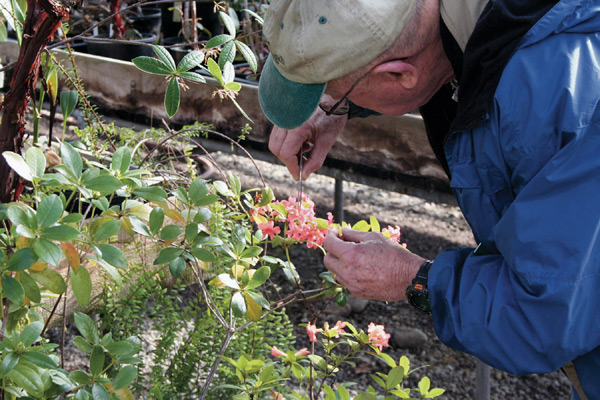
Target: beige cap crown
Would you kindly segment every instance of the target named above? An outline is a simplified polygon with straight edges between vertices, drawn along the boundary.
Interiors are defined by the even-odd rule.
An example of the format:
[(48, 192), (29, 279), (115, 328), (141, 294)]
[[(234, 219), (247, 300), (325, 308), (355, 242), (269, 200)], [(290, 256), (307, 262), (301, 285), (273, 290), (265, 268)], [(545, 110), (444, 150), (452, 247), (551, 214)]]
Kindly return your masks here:
[(298, 83), (323, 83), (343, 76), (366, 65), (390, 47), (402, 31), (411, 16), (416, 0), (273, 0), (265, 16), (263, 31), (276, 67), (285, 78)]

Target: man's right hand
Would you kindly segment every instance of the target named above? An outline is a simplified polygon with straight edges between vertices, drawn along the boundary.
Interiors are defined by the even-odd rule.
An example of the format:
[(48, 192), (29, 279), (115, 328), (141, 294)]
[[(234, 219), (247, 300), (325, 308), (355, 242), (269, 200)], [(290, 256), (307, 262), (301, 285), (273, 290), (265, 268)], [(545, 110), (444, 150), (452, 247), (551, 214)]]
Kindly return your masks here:
[(284, 163), (295, 181), (299, 179), (299, 162), (297, 156), (305, 143), (311, 143), (313, 146), (308, 159), (303, 164), (303, 180), (307, 180), (308, 176), (317, 170), (322, 166), (329, 151), (341, 133), (347, 121), (347, 115), (334, 115), (328, 116), (318, 107), (309, 120), (303, 125), (292, 130), (286, 130), (275, 126), (270, 134), (269, 147), (270, 151)]

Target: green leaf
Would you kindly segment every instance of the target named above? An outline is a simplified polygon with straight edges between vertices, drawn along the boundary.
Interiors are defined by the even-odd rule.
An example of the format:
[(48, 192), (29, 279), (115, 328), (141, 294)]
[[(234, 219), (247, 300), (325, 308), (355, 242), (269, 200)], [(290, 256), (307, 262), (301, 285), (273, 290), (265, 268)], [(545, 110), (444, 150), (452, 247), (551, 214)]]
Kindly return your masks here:
[[(218, 275), (218, 280), (226, 286), (230, 288), (236, 289), (240, 289), (239, 283), (227, 273), (223, 273), (223, 274)], [(244, 313), (245, 315), (245, 310)]]
[(37, 220), (30, 208), (24, 209), (17, 205), (9, 205), (6, 211), (7, 216), (13, 224), (18, 225), (23, 225), (33, 230), (37, 230)]
[[(222, 71), (224, 69), (226, 64), (228, 63), (232, 64), (234, 61), (236, 53), (236, 47), (233, 41), (228, 41), (230, 42), (225, 43), (219, 55), (218, 64)], [(224, 78), (225, 82), (229, 81)]]
[(228, 179), (231, 187), (234, 194), (239, 196), (242, 187), (240, 179), (235, 175), (230, 175)]
[(246, 246), (246, 230), (242, 225), (237, 225), (233, 227), (231, 235), (231, 243), (234, 252), (237, 256), (241, 256), (241, 255), (244, 250)]
[(100, 339), (96, 325), (92, 319), (87, 315), (83, 313), (79, 312), (74, 312), (74, 320), (77, 327), (82, 336), (87, 339), (90, 343), (95, 344), (99, 343)]
[(198, 207), (203, 207), (212, 204), (216, 202), (220, 199), (218, 195), (213, 194), (209, 194), (200, 200), (196, 203), (194, 204)]
[(418, 385), (419, 391), (423, 396), (427, 394), (429, 390), (430, 386), (430, 381), (428, 377), (424, 377), (419, 381)]
[(83, 165), (81, 157), (74, 147), (64, 141), (61, 145), (61, 158), (64, 166), (70, 171), (72, 175), (78, 179), (81, 178)]
[(123, 147), (121, 147), (114, 152), (111, 163), (111, 168), (114, 170), (118, 170), (123, 175), (129, 168), (131, 161), (131, 150), (126, 146)]
[(112, 343), (106, 345), (106, 349), (108, 350), (111, 355), (127, 355), (135, 351), (134, 345), (127, 341), (123, 340), (123, 341), (112, 342)]
[(193, 81), (191, 82), (198, 83), (206, 83), (206, 79), (201, 75), (200, 74), (195, 72), (185, 71), (186, 72), (181, 72), (179, 75), (186, 80)]
[(37, 255), (40, 259), (48, 264), (55, 266), (59, 266), (60, 262), (63, 258), (63, 254), (62, 250), (59, 246), (52, 242), (43, 238), (35, 239), (34, 246), (34, 250)]
[(25, 153), (24, 158), (26, 163), (29, 167), (33, 177), (37, 178), (41, 178), (44, 174), (46, 167), (46, 159), (44, 154), (42, 150), (36, 147), (29, 147)]
[(167, 49), (161, 46), (155, 45), (153, 47), (154, 54), (155, 53), (158, 57), (171, 71), (175, 71), (176, 69), (175, 62), (173, 58)]
[(0, 378), (4, 377), (7, 373), (8, 373), (17, 365), (19, 358), (16, 354), (12, 352), (8, 352), (5, 357), (4, 357), (0, 366)]
[(319, 367), (322, 371), (327, 371), (327, 364), (326, 360), (322, 357), (315, 354), (309, 354), (308, 357), (313, 364)]
[(380, 229), (380, 225), (377, 219), (371, 216), (370, 219), (370, 223), (371, 231), (376, 232), (380, 232), (381, 228)]
[(246, 314), (247, 310), (247, 307), (246, 302), (242, 293), (240, 292), (236, 292), (232, 297), (231, 301), (231, 305), (234, 315), (238, 317), (242, 317)]
[(210, 209), (206, 208), (200, 208), (194, 217), (193, 221), (199, 224), (207, 221), (211, 219), (212, 215), (212, 213)]
[(175, 68), (171, 69), (165, 63), (158, 59), (152, 57), (142, 56), (138, 56), (131, 60), (137, 68), (145, 72), (153, 74), (162, 75), (171, 75), (175, 70)]
[(71, 269), (70, 276), (70, 280), (72, 289), (77, 301), (82, 308), (85, 309), (89, 303), (91, 295), (92, 289), (92, 283), (90, 275), (88, 271), (81, 265), (76, 273), (74, 269)]
[(220, 34), (209, 39), (205, 45), (205, 49), (209, 49), (217, 47), (227, 42), (235, 39), (235, 37), (231, 35), (224, 34)]
[(50, 240), (55, 240), (61, 242), (69, 242), (78, 238), (81, 236), (81, 232), (71, 226), (65, 225), (56, 225), (49, 228), (41, 232), (40, 237)]
[(188, 52), (182, 59), (177, 67), (177, 72), (180, 73), (186, 72), (193, 68), (200, 67), (204, 60), (204, 53), (200, 51), (197, 50), (190, 52)]
[(112, 245), (108, 244), (96, 244), (95, 249), (100, 252), (101, 258), (111, 265), (117, 268), (125, 268), (129, 265), (127, 259), (123, 253), (120, 249)]
[(117, 234), (121, 226), (121, 221), (117, 219), (108, 219), (98, 227), (96, 231), (93, 236), (93, 242), (100, 242), (104, 241), (108, 239), (114, 235)]
[(389, 372), (386, 384), (386, 389), (389, 390), (393, 389), (398, 385), (401, 383), (405, 376), (405, 372), (403, 367), (399, 366), (397, 366), (393, 368)]
[(36, 342), (42, 332), (44, 324), (40, 321), (34, 321), (25, 327), (21, 333), (19, 339), (20, 343), (21, 341), (25, 347), (29, 347)]
[(148, 221), (150, 227), (150, 231), (154, 235), (156, 235), (162, 226), (165, 219), (165, 214), (162, 208), (158, 207), (154, 207), (150, 213), (150, 217)]
[(240, 258), (244, 259), (245, 258), (252, 258), (257, 257), (261, 254), (263, 250), (261, 247), (257, 246), (252, 246), (248, 248), (247, 248), (241, 253)]
[(76, 382), (77, 383), (82, 385), (86, 385), (90, 383), (92, 379), (90, 375), (84, 371), (82, 370), (76, 370), (69, 374), (69, 378)]
[(271, 188), (267, 187), (261, 191), (261, 199), (258, 205), (260, 207), (266, 206), (268, 204), (272, 202), (274, 198), (274, 194)]
[(235, 70), (232, 63), (228, 61), (226, 61), (223, 67), (223, 72), (222, 70), (223, 77), (223, 81), (222, 85), (226, 87), (226, 84), (234, 81), (235, 77)]
[(110, 395), (106, 388), (102, 385), (98, 383), (94, 383), (92, 387), (92, 398), (95, 400), (110, 400)]
[(178, 278), (182, 276), (185, 271), (186, 267), (186, 263), (184, 259), (185, 258), (179, 257), (169, 262), (169, 267), (170, 271), (173, 276), (173, 277)]
[(64, 293), (66, 289), (66, 285), (63, 278), (60, 273), (50, 268), (47, 268), (42, 271), (30, 271), (31, 277), (48, 290), (56, 294), (60, 294)]
[(136, 379), (137, 375), (137, 368), (133, 366), (126, 366), (120, 370), (117, 374), (113, 383), (113, 389), (116, 390), (126, 387), (132, 383)]
[(167, 200), (167, 194), (162, 188), (158, 187), (148, 187), (146, 188), (138, 188), (133, 190), (133, 194), (145, 200), (150, 201), (158, 202)]
[(201, 201), (208, 193), (209, 189), (204, 180), (196, 180), (189, 186), (189, 197), (195, 206), (196, 203)]
[(257, 65), (257, 60), (255, 55), (250, 48), (244, 43), (240, 41), (236, 40), (235, 44), (238, 50), (242, 55), (248, 64), (251, 69), (254, 73), (257, 73), (258, 63)]
[(341, 400), (349, 400), (350, 398), (349, 392), (348, 391), (345, 386), (341, 385), (337, 385), (337, 390), (340, 396)]
[(206, 249), (201, 247), (195, 247), (190, 250), (191, 254), (199, 260), (206, 262), (213, 262), (217, 259), (216, 258), (213, 253)]
[(270, 309), (270, 305), (268, 301), (259, 293), (254, 291), (249, 290), (246, 293), (251, 299), (265, 309), (268, 310)]
[(166, 241), (171, 241), (175, 239), (181, 234), (184, 232), (184, 228), (182, 226), (176, 225), (167, 225), (161, 230), (160, 235), (161, 239), (165, 240)]
[(7, 373), (6, 377), (12, 380), (16, 384), (22, 388), (31, 396), (35, 398), (42, 398), (44, 391), (44, 385), (42, 380), (37, 371), (24, 364), (17, 364), (11, 371)]
[(77, 336), (72, 339), (73, 344), (77, 347), (78, 350), (87, 354), (91, 354), (93, 348), (87, 340), (80, 336)]
[(171, 247), (166, 248), (162, 249), (158, 256), (154, 262), (154, 264), (164, 264), (172, 261), (183, 253), (183, 249), (179, 248)]
[(53, 359), (47, 355), (43, 353), (35, 351), (27, 351), (21, 355), (21, 358), (25, 359), (33, 364), (42, 368), (49, 369), (54, 369), (58, 367), (57, 363)]
[(3, 42), (7, 40), (8, 36), (8, 31), (6, 26), (3, 22), (3, 24), (0, 24), (0, 42)]
[(424, 397), (427, 398), (434, 398), (439, 396), (446, 392), (444, 391), (446, 390), (439, 388), (434, 388), (430, 390), (429, 390), (428, 394)]
[(100, 192), (104, 194), (111, 194), (115, 192), (119, 189), (125, 185), (117, 178), (111, 175), (101, 175), (90, 179), (85, 183), (85, 187), (91, 190)]
[(38, 284), (36, 282), (26, 271), (20, 271), (18, 277), (20, 282), (23, 287), (25, 296), (31, 301), (38, 304), (41, 300), (41, 295)]
[(231, 36), (235, 36), (236, 34), (236, 29), (235, 24), (232, 18), (228, 14), (221, 11), (219, 13), (219, 18)]
[(26, 269), (30, 267), (38, 261), (38, 257), (35, 252), (33, 248), (25, 248), (19, 250), (13, 254), (10, 258), (7, 263), (7, 270), (12, 271), (21, 271)]
[(229, 82), (225, 86), (224, 85), (225, 89), (232, 91), (237, 92), (242, 89), (240, 88), (242, 87), (240, 83), (236, 82)]
[(90, 373), (94, 376), (99, 375), (102, 371), (104, 367), (105, 360), (105, 356), (103, 348), (99, 345), (94, 345), (90, 358)]
[(10, 301), (16, 305), (22, 305), (25, 299), (25, 295), (23, 287), (16, 279), (7, 274), (3, 274), (1, 278), (2, 287), (2, 291)]
[(369, 230), (370, 226), (366, 221), (362, 220), (354, 224), (352, 227), (353, 230), (357, 230), (363, 232), (365, 232)]
[(264, 266), (262, 267), (261, 267), (255, 272), (250, 280), (246, 286), (246, 289), (253, 289), (258, 287), (264, 284), (269, 277), (271, 271), (269, 267), (265, 266)]
[(174, 116), (178, 110), (180, 105), (180, 89), (177, 78), (170, 78), (165, 95), (164, 101), (165, 109), (167, 114), (170, 118)]
[(65, 120), (72, 114), (74, 110), (77, 105), (79, 98), (77, 91), (66, 91), (62, 90), (60, 94), (60, 104), (63, 115)]
[(207, 64), (209, 71), (214, 78), (220, 83), (223, 87), (225, 83), (223, 79), (223, 76), (218, 64), (211, 58), (209, 58), (207, 62)]
[(30, 168), (21, 155), (15, 153), (10, 151), (4, 151), (2, 154), (6, 161), (9, 166), (20, 176), (27, 181), (32, 181), (33, 177), (33, 173)]

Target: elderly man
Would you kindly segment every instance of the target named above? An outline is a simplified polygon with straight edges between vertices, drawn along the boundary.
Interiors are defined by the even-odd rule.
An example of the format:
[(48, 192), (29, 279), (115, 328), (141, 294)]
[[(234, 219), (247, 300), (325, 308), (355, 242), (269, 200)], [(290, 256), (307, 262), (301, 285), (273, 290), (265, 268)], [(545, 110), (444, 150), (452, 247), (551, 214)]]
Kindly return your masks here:
[(390, 243), (377, 233), (363, 233), (345, 229), (341, 237), (331, 232), (327, 238), (325, 264), (343, 285), (358, 297), (390, 301), (407, 299), (419, 310), (432, 313), (436, 334), (448, 346), (473, 354), (490, 365), (514, 374), (544, 373), (563, 368), (573, 384), (573, 399), (600, 399), (600, 317), (600, 143), (600, 4), (591, 0), (520, 1), (516, 0), (345, 0), (273, 0), (265, 18), (264, 33), (271, 51), (261, 77), (259, 96), (264, 113), (275, 124), (269, 143), (270, 150), (283, 161), (295, 179), (299, 177), (297, 155), (307, 141), (315, 145), (303, 169), (304, 179), (320, 167), (348, 118), (378, 113), (396, 116), (419, 108), (433, 149), (450, 178), (450, 184), (480, 246), (476, 249), (448, 249), (429, 261)]

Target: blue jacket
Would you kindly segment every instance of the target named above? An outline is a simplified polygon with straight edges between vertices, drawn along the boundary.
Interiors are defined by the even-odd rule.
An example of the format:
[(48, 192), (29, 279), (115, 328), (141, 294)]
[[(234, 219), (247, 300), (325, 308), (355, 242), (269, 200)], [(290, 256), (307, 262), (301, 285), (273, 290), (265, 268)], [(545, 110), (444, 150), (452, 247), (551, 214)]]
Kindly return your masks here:
[(572, 361), (588, 399), (600, 399), (600, 30), (600, 3), (596, 0), (562, 0), (542, 16), (519, 40), (504, 67), (482, 118), (450, 131), (442, 143), (452, 188), (477, 240), (487, 251), (475, 253), (474, 249), (445, 250), (436, 258), (429, 274), (429, 288), (436, 334), (448, 346), (474, 355), (490, 365), (516, 375), (551, 372)]

